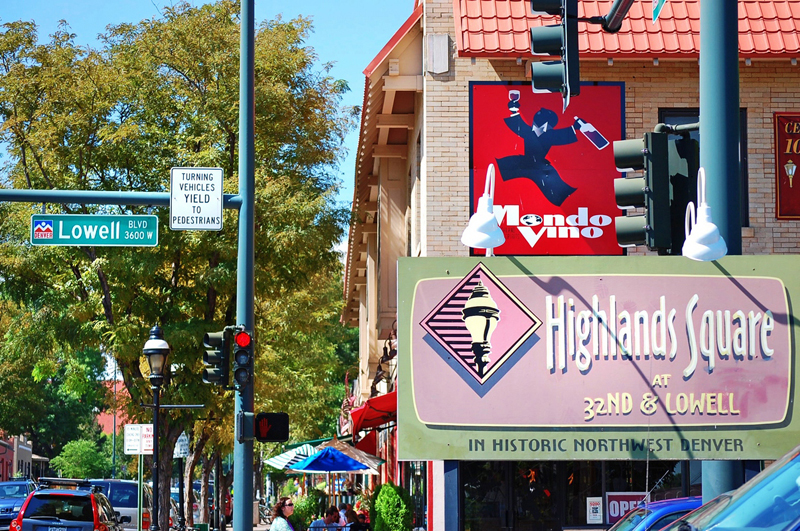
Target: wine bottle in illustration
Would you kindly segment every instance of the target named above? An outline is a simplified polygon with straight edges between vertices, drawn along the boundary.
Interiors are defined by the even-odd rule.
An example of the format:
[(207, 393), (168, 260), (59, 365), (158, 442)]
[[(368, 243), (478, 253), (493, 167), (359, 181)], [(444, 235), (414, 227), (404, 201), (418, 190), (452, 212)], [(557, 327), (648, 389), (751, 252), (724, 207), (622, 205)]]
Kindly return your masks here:
[(576, 116), (575, 119), (579, 130), (599, 151), (606, 147), (609, 143), (607, 139), (590, 123)]

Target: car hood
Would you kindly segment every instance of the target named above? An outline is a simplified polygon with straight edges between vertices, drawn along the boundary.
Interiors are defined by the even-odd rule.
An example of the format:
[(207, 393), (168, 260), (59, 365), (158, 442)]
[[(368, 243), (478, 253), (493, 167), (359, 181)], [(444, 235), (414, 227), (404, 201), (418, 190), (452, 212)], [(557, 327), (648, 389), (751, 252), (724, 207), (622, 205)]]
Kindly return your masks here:
[(25, 498), (0, 498), (0, 508), (8, 507), (12, 507), (16, 505), (21, 505), (25, 502)]

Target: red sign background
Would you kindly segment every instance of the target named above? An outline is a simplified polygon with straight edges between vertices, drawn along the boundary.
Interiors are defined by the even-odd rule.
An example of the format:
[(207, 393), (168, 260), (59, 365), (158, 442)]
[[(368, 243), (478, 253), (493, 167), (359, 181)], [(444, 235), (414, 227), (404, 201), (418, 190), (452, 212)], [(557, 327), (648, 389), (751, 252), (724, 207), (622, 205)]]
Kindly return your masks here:
[[(622, 213), (616, 206), (613, 189), (613, 179), (622, 176), (615, 169), (612, 142), (624, 138), (623, 84), (582, 86), (580, 97), (572, 98), (564, 113), (561, 94), (534, 94), (529, 83), (498, 83), (474, 82), (470, 84), (471, 96), (470, 167), (471, 171), (472, 209), (474, 213), (479, 197), (483, 195), (488, 165), (495, 164), (495, 215), (503, 218), (499, 221), (507, 242), (493, 250), (497, 255), (621, 255), (623, 250), (617, 245), (613, 219)], [(533, 178), (513, 177), (512, 171), (501, 172), (502, 159), (511, 156), (535, 156), (529, 144), (526, 154), (526, 141), (505, 122), (512, 114), (509, 108), (509, 91), (519, 91), (519, 115), (526, 126), (523, 134), (528, 134), (534, 124), (534, 118), (541, 109), (550, 109), (557, 117), (557, 124), (549, 123), (548, 128), (559, 132), (559, 143), (535, 154), (536, 159), (553, 175), (575, 190), (558, 205), (551, 200)], [(575, 122), (576, 116), (594, 126), (609, 143), (600, 150), (581, 132), (572, 133), (568, 130)]]
[(786, 165), (800, 167), (800, 113), (774, 113), (775, 128), (776, 180), (776, 211), (778, 219), (800, 219), (800, 173), (796, 173), (791, 180), (786, 169)]

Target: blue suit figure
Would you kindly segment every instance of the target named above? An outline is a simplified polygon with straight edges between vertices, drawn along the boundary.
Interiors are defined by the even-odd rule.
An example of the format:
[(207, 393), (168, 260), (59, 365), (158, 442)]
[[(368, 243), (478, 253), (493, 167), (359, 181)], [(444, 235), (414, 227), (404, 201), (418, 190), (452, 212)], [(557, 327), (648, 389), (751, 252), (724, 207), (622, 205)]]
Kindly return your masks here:
[(526, 123), (519, 114), (519, 101), (510, 101), (509, 106), (512, 115), (504, 120), (508, 128), (524, 141), (524, 155), (514, 155), (496, 159), (499, 172), (504, 181), (519, 178), (527, 178), (534, 182), (549, 201), (556, 206), (560, 206), (576, 189), (563, 181), (557, 171), (545, 157), (552, 146), (569, 144), (577, 141), (576, 126), (555, 129), (558, 119), (557, 114), (550, 109), (542, 108), (535, 114), (532, 126)]

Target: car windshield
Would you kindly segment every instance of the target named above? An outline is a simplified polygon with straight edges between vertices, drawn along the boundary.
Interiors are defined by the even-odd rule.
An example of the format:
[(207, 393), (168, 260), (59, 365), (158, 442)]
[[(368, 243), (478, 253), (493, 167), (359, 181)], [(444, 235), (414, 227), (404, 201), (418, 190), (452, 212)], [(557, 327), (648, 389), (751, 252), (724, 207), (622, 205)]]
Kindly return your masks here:
[(68, 496), (46, 495), (38, 495), (31, 498), (25, 511), (24, 516), (26, 519), (31, 518), (42, 518), (46, 519), (55, 518), (71, 521), (93, 522), (93, 510), (90, 498), (85, 496)]
[(4, 485), (0, 486), (0, 498), (23, 498), (27, 497), (28, 492), (25, 484), (13, 484), (9, 485)]
[(704, 515), (712, 511), (715, 507), (721, 503), (726, 503), (729, 497), (728, 492), (717, 497), (690, 513), (685, 515), (679, 519), (676, 520), (669, 525), (661, 529), (661, 531), (677, 531), (682, 524), (690, 523)]
[(629, 531), (635, 528), (651, 511), (644, 507), (639, 507), (627, 513), (622, 519), (618, 521), (611, 527), (609, 531)]
[(137, 495), (138, 485), (130, 483), (114, 483), (109, 496), (109, 500), (113, 507), (134, 508), (138, 507), (138, 499)]
[(715, 506), (690, 522), (695, 529), (714, 529), (718, 531), (737, 529), (757, 528), (761, 529), (773, 527), (780, 529), (788, 523), (800, 518), (800, 446), (793, 451), (781, 458), (744, 485), (729, 495), (723, 495)]

